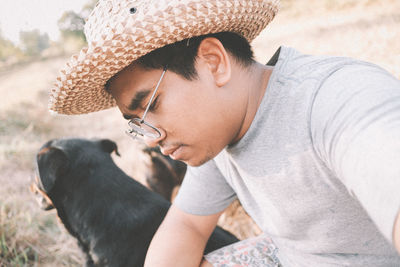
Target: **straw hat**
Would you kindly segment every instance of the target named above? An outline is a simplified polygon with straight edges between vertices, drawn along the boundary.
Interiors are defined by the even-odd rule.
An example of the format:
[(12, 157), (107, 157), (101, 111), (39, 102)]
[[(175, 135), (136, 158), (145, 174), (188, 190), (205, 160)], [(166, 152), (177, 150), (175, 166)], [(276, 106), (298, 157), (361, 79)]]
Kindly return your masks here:
[(49, 109), (55, 113), (64, 114), (81, 114), (93, 112), (109, 108), (115, 106), (115, 101), (109, 93), (104, 90), (105, 82), (133, 61), (153, 50), (178, 41), (195, 36), (226, 31), (236, 32), (243, 36), (250, 42), (260, 33), (273, 18), (278, 9), (279, 0), (100, 0), (89, 17), (84, 29), (88, 46), (82, 49), (79, 55), (73, 56), (60, 73), (50, 93)]

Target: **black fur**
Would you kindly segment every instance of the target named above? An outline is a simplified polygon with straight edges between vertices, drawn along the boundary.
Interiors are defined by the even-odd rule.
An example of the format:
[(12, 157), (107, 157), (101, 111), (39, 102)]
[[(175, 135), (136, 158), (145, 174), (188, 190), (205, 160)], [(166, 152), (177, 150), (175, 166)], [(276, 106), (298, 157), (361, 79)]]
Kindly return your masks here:
[[(115, 165), (110, 155), (111, 151), (116, 151), (117, 147), (115, 143), (109, 140), (61, 139), (47, 142), (38, 153), (37, 158), (40, 190), (48, 196), (69, 233), (77, 239), (80, 246), (87, 256), (86, 266), (143, 266), (144, 260), (150, 241), (166, 214), (171, 203), (159, 195), (151, 191), (127, 175)], [(213, 233), (205, 249), (206, 253), (237, 241), (236, 237), (221, 228), (217, 227)]]

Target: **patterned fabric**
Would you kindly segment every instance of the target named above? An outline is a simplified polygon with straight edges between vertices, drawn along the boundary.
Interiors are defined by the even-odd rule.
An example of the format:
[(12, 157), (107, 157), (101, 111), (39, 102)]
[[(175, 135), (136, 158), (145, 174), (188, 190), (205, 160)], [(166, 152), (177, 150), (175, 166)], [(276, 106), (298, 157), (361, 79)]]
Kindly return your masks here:
[(271, 239), (264, 235), (262, 235), (257, 237), (244, 240), (217, 250), (205, 255), (205, 259), (211, 263), (214, 267), (240, 267), (244, 266), (255, 267), (278, 267), (282, 266), (276, 256), (278, 249)]

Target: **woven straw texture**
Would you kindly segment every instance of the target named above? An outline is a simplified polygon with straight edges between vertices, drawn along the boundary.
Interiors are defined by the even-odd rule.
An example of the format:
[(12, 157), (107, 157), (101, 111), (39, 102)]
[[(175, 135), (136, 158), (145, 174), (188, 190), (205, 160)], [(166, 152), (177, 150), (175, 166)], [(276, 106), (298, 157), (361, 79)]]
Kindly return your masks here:
[(195, 36), (226, 31), (236, 32), (242, 35), (250, 42), (262, 31), (273, 18), (278, 10), (279, 0), (135, 0), (100, 0), (89, 17), (85, 27), (85, 34), (89, 45), (82, 49), (78, 55), (73, 56), (61, 71), (50, 93), (49, 107), (50, 111), (61, 114), (81, 114), (93, 112), (109, 108), (115, 106), (115, 101), (109, 93), (104, 90), (105, 83), (118, 72), (140, 57), (156, 49), (181, 40)]

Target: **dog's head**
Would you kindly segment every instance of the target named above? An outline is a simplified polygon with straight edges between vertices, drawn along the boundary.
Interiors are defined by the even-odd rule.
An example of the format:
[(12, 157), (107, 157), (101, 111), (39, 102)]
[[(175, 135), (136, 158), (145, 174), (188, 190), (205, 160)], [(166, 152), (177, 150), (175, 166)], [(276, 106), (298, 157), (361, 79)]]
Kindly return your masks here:
[(175, 187), (181, 184), (187, 168), (186, 164), (180, 161), (173, 160), (168, 156), (163, 155), (158, 147), (154, 148), (146, 148), (142, 150), (150, 156), (151, 163), (146, 174), (146, 181), (149, 187), (154, 191), (158, 193), (171, 202), (171, 200), (173, 193)]
[[(99, 156), (103, 153), (111, 154), (114, 150), (118, 156), (119, 155), (116, 143), (108, 139), (96, 140), (91, 141), (82, 139), (57, 139), (49, 141), (42, 146), (36, 156), (36, 165), (37, 163), (36, 174), (34, 180), (30, 185), (30, 189), (35, 195), (40, 207), (45, 210), (49, 210), (54, 208), (52, 198), (50, 195), (54, 188), (56, 183), (64, 177), (71, 169), (77, 167), (77, 161), (82, 162), (84, 161), (86, 155), (95, 155)], [(79, 154), (79, 157), (75, 156)]]

